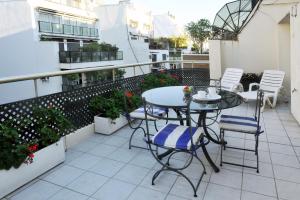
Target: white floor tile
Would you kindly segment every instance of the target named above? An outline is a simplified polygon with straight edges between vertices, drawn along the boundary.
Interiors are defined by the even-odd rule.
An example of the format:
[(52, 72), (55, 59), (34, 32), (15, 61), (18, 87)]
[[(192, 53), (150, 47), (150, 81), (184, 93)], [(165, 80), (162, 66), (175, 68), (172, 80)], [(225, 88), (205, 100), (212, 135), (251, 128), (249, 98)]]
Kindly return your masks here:
[(279, 180), (276, 180), (276, 182), (278, 193), (279, 198), (290, 200), (299, 200), (300, 194), (300, 184), (293, 183)]
[(124, 200), (128, 198), (128, 197), (136, 187), (135, 185), (121, 181), (113, 179), (111, 179), (102, 186), (93, 196), (95, 199), (104, 200)]
[(129, 162), (130, 164), (139, 166), (151, 169), (151, 168), (155, 167), (154, 166), (157, 162), (153, 156), (150, 152), (146, 151), (147, 152), (142, 152), (140, 153), (136, 156)]
[(273, 196), (276, 197), (276, 191), (274, 179), (260, 176), (248, 174), (244, 174), (243, 179), (243, 184), (242, 189), (246, 191), (253, 192), (269, 196)]
[(297, 157), (295, 156), (297, 155), (288, 155), (276, 153), (271, 153), (271, 155), (272, 163), (274, 164), (286, 166), (298, 168), (300, 168), (300, 165)]
[(120, 148), (118, 149), (114, 152), (108, 156), (108, 158), (118, 161), (124, 162), (126, 163), (133, 159), (137, 154), (137, 153), (141, 151), (140, 150), (135, 148), (129, 149), (128, 148), (129, 147), (124, 148)]
[[(207, 183), (202, 181), (197, 191), (197, 198), (194, 197), (194, 192), (191, 185), (187, 182), (187, 180), (181, 177), (179, 177), (176, 181), (170, 192), (170, 194), (172, 194), (176, 196), (185, 198), (190, 199), (203, 199), (204, 194), (207, 187)], [(193, 180), (193, 184), (196, 184), (195, 180), (194, 182)]]
[(141, 186), (154, 190), (156, 190), (167, 193), (169, 192), (175, 182), (177, 178), (177, 175), (174, 175), (169, 173), (163, 172), (156, 178), (154, 184), (156, 185), (152, 185), (152, 178), (156, 171), (150, 171), (146, 177), (144, 179), (141, 184)]
[(128, 182), (134, 184), (138, 184), (142, 181), (149, 171), (149, 169), (144, 168), (128, 164), (117, 173), (114, 177), (116, 179), (117, 179)]
[(62, 188), (58, 186), (47, 182), (43, 181), (40, 180), (24, 190), (12, 197), (10, 198), (13, 200), (44, 200), (49, 198), (59, 191)]
[(277, 200), (277, 198), (267, 196), (255, 193), (244, 191), (242, 191), (242, 195), (241, 200)]
[(295, 153), (292, 147), (293, 146), (279, 144), (269, 143), (270, 148), (270, 152), (277, 153), (279, 153), (289, 155), (295, 155)]
[(111, 155), (113, 152), (117, 150), (117, 147), (111, 146), (112, 145), (100, 144), (96, 144), (98, 145), (88, 151), (89, 154), (102, 157), (105, 156)]
[(84, 171), (80, 169), (69, 166), (62, 166), (62, 167), (56, 170), (49, 174), (45, 177), (42, 179), (47, 181), (61, 186), (65, 186), (73, 181), (77, 178), (82, 174), (84, 173)]
[(213, 172), (210, 179), (210, 182), (213, 183), (226, 186), (235, 188), (240, 189), (241, 189), (242, 179), (242, 173), (238, 172), (231, 171), (229, 170), (223, 169), (218, 173)]
[(103, 175), (107, 177), (111, 177), (115, 175), (125, 164), (121, 162), (116, 161), (106, 158), (104, 158), (99, 161), (92, 167), (88, 170), (98, 174)]
[(300, 169), (294, 168), (283, 166), (278, 165), (274, 165), (273, 167), (276, 180), (277, 179), (284, 180), (293, 182), (300, 183)]
[(223, 186), (210, 183), (209, 182), (204, 198), (204, 200), (240, 200), (241, 192), (241, 190), (235, 189), (228, 187)]
[(85, 169), (86, 170), (90, 168), (97, 163), (100, 159), (99, 157), (88, 154), (84, 153), (86, 154), (83, 154), (78, 157), (72, 161), (67, 165), (70, 165), (81, 169)]
[(168, 194), (157, 191), (142, 187), (137, 187), (129, 197), (128, 200), (142, 200), (140, 199), (147, 200), (162, 200), (166, 198), (164, 197)]
[(67, 189), (63, 189), (61, 190), (49, 199), (50, 200), (87, 200), (89, 197), (85, 195), (78, 193)]
[(66, 186), (68, 188), (81, 193), (89, 196), (96, 192), (108, 179), (109, 178), (100, 175), (88, 172), (86, 172), (76, 179), (71, 183)]

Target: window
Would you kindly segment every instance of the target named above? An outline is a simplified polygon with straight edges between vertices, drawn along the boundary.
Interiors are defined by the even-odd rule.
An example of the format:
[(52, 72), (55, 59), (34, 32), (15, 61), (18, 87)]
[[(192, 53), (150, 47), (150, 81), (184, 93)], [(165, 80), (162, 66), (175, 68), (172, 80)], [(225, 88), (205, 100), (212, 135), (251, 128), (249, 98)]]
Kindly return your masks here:
[(131, 40), (138, 40), (138, 37), (137, 36), (133, 36), (132, 35)]
[(147, 38), (145, 39), (144, 40), (145, 43), (149, 43), (149, 39)]
[(138, 21), (130, 20), (129, 25), (131, 28), (137, 28), (138, 26)]
[(162, 54), (162, 59), (163, 61), (167, 60), (167, 55), (166, 54)]

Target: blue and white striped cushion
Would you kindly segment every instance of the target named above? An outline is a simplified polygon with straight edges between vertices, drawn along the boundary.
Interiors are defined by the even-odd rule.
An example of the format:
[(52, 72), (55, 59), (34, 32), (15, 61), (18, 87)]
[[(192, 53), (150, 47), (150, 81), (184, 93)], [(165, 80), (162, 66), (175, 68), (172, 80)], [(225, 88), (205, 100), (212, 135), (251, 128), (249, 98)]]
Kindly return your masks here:
[[(179, 149), (190, 150), (191, 148), (190, 126), (184, 126), (170, 123), (166, 125), (157, 132), (152, 138), (153, 145), (154, 144), (160, 146)], [(193, 127), (192, 130), (193, 138), (193, 142), (196, 143), (198, 142), (202, 133), (202, 128)]]
[(227, 115), (221, 115), (220, 124), (219, 122), (220, 129), (223, 129), (237, 131), (244, 131), (252, 133), (260, 132), (260, 126), (258, 130), (257, 128), (258, 122), (254, 119), (256, 118), (239, 116)]
[[(141, 107), (137, 109), (130, 113), (130, 117), (134, 119), (145, 119), (145, 114), (144, 107)], [(167, 112), (165, 108), (161, 108), (158, 107), (151, 109), (151, 112), (153, 115), (162, 117), (162, 116), (166, 115)], [(156, 118), (154, 118), (150, 116), (147, 117), (152, 120)], [(150, 113), (150, 110), (147, 112)]]

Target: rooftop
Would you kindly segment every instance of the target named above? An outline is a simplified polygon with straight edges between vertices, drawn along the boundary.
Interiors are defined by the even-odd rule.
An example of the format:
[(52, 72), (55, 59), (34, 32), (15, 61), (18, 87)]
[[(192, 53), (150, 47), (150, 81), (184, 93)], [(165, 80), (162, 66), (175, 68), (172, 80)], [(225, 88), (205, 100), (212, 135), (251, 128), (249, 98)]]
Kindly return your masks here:
[[(208, 164), (204, 156), (200, 156), (207, 168), (207, 172), (198, 190), (198, 197), (194, 199), (190, 185), (173, 173), (162, 174), (156, 181), (155, 185), (151, 186), (151, 177), (159, 166), (151, 155), (149, 151), (133, 148), (129, 151), (128, 146), (129, 137), (132, 130), (127, 126), (110, 136), (94, 134), (75, 146), (67, 150), (65, 162), (4, 198), (13, 200), (64, 199), (88, 200), (105, 199), (116, 200), (127, 199), (162, 199), (171, 200), (198, 199), (211, 200), (215, 199), (230, 200), (247, 200), (262, 199), (266, 200), (285, 199), (298, 199), (300, 186), (300, 165), (299, 161), (300, 151), (300, 127), (292, 116), (287, 104), (281, 104), (275, 109), (265, 109), (262, 118), (265, 132), (260, 137), (259, 151), (260, 157), (260, 174), (256, 173), (256, 170), (226, 165), (220, 168), (220, 173), (214, 173)], [(227, 149), (224, 153), (224, 158), (233, 161), (249, 164), (254, 164), (255, 156), (249, 153)], [(228, 133), (227, 138), (228, 143), (242, 147), (254, 144), (254, 138), (244, 135)], [(244, 104), (235, 108), (222, 111), (222, 113), (251, 114), (253, 108), (253, 104)], [(220, 146), (210, 143), (207, 148), (214, 161), (218, 164), (220, 156)], [(186, 172), (191, 179), (200, 172), (195, 163)], [(173, 164), (185, 162), (185, 157), (179, 156), (173, 160)], [(135, 143), (144, 144), (142, 137), (134, 139)], [(165, 124), (160, 120), (159, 126)]]

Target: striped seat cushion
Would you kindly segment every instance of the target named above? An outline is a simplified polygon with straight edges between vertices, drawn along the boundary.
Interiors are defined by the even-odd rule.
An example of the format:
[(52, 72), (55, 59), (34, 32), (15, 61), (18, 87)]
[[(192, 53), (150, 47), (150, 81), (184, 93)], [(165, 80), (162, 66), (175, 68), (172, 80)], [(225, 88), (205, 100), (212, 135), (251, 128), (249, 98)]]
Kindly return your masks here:
[[(152, 138), (152, 143), (156, 145), (164, 147), (180, 149), (185, 150), (190, 150), (191, 148), (190, 126), (184, 126), (170, 123), (166, 125), (157, 132)], [(202, 133), (202, 128), (198, 128), (194, 127), (192, 129), (193, 141), (196, 145), (199, 140)]]
[[(144, 107), (140, 107), (129, 114), (130, 118), (137, 119), (145, 119), (145, 114)], [(151, 109), (152, 114), (156, 116), (160, 116), (161, 117), (166, 115), (167, 111), (165, 108), (161, 108), (158, 107)], [(148, 119), (152, 120), (157, 119), (153, 117), (148, 115)], [(147, 112), (150, 113), (150, 110)]]
[(220, 124), (219, 122), (220, 129), (230, 130), (237, 131), (244, 131), (252, 133), (259, 133), (261, 127), (257, 128), (258, 123), (255, 119), (255, 118), (250, 117), (246, 117), (229, 115), (221, 115)]

